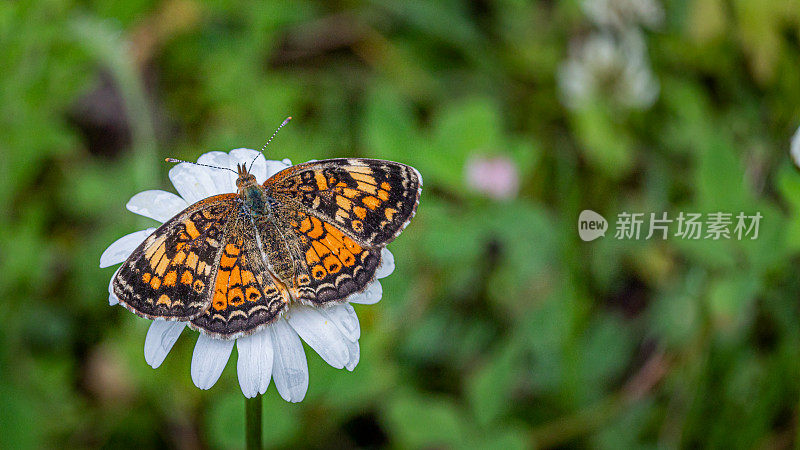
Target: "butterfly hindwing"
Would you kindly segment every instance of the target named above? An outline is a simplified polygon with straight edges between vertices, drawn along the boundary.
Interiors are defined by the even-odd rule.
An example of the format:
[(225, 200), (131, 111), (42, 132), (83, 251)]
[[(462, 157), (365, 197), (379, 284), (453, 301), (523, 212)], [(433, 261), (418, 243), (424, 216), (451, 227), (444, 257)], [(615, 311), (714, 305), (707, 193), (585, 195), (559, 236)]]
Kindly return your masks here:
[(350, 158), (342, 158), (305, 163), (290, 167), (273, 176), (263, 184), (269, 196), (286, 205), (303, 211), (333, 225), (361, 245), (367, 247), (384, 246), (390, 242), (403, 230), (415, 213), (423, 181), (415, 168), (399, 163), (381, 160)]
[(319, 305), (343, 301), (350, 295), (363, 290), (373, 279), (380, 262), (381, 249), (377, 247), (367, 247), (358, 243), (333, 224), (296, 209), (279, 207), (274, 210), (275, 214), (285, 221), (283, 227), (285, 235), (289, 235), (290, 250), (295, 264), (295, 278), (289, 283), (292, 296), (303, 303)]
[(205, 313), (193, 319), (190, 326), (212, 336), (230, 338), (250, 334), (274, 321), (284, 309), (290, 298), (286, 289), (281, 285), (276, 283), (267, 269), (262, 252), (258, 247), (254, 226), (250, 216), (240, 211), (230, 223), (219, 264), (211, 304)]
[(185, 321), (198, 316), (206, 310), (211, 302), (212, 282), (216, 277), (225, 232), (230, 217), (236, 206), (236, 194), (223, 194), (205, 199), (192, 205), (162, 225), (139, 246), (123, 264), (113, 281), (113, 289), (121, 304), (133, 312), (143, 317)]

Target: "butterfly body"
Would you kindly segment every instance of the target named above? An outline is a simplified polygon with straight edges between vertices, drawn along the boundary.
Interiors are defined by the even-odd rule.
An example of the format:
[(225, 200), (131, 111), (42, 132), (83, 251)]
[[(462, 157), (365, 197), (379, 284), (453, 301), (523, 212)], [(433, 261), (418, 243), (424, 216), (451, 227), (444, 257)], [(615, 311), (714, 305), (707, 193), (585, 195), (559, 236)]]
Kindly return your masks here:
[(243, 204), (243, 207), (255, 218), (266, 217), (270, 217), (271, 213), (270, 202), (265, 189), (262, 185), (258, 184), (255, 177), (249, 173), (244, 165), (239, 165), (238, 170), (238, 177), (236, 182), (238, 194)]
[(194, 328), (216, 337), (227, 339), (249, 334), (269, 324), (284, 312), (291, 300), (322, 307), (344, 301), (348, 296), (362, 291), (373, 281), (383, 247), (398, 235), (414, 215), (421, 190), (422, 180), (417, 171), (409, 166), (388, 161), (361, 159), (333, 159), (300, 164), (281, 171), (261, 185), (245, 166), (238, 166), (237, 192), (210, 197), (194, 204), (166, 222), (142, 243), (122, 266), (113, 281), (114, 292), (126, 308), (143, 317), (187, 321)]

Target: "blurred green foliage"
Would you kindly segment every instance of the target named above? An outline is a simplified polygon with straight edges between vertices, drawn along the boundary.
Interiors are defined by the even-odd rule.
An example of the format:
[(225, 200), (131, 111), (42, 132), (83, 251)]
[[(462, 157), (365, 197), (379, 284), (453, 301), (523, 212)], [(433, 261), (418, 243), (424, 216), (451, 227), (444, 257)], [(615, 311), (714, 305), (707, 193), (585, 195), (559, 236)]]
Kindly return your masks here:
[[(800, 276), (800, 176), (788, 157), (788, 140), (800, 122), (800, 8), (795, 0), (664, 0), (664, 23), (643, 35), (659, 94), (652, 107), (625, 111), (600, 96), (578, 110), (563, 107), (557, 74), (572, 45), (594, 31), (577, 0), (371, 1), (367, 2), (136, 0), (119, 1), (23, 0), (0, 3), (0, 310), (0, 448), (69, 447), (243, 447), (244, 407), (232, 357), (220, 381), (208, 392), (193, 387), (188, 371), (195, 337), (185, 332), (158, 371), (146, 366), (142, 352), (147, 322), (105, 302), (111, 269), (98, 269), (99, 254), (117, 237), (152, 224), (124, 210), (125, 202), (137, 191), (170, 187), (163, 156), (192, 159), (207, 151), (260, 146), (287, 114), (296, 118), (268, 149), (268, 157), (299, 162), (337, 156), (365, 156), (401, 161), (419, 168), (426, 182), (417, 218), (391, 248), (398, 264), (378, 305), (356, 307), (362, 326), (361, 361), (353, 373), (331, 369), (309, 348), (310, 388), (302, 404), (287, 404), (271, 386), (265, 397), (264, 441), (271, 446), (528, 448), (537, 446), (770, 448), (797, 445), (800, 392)], [(577, 238), (576, 219), (583, 208), (598, 211), (612, 222), (619, 212), (760, 212), (763, 216), (758, 240), (617, 240), (612, 233), (588, 244)], [(464, 168), (475, 155), (507, 158), (516, 170), (521, 188), (511, 199), (497, 200), (470, 189)]]

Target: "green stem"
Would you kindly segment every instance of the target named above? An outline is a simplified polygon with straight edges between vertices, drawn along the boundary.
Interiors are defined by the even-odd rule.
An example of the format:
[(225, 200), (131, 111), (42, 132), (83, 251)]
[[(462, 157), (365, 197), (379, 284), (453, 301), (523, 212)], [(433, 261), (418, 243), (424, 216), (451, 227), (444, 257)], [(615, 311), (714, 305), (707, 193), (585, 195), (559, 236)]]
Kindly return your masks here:
[(260, 394), (251, 399), (245, 398), (246, 422), (246, 448), (249, 450), (262, 449), (262, 395)]

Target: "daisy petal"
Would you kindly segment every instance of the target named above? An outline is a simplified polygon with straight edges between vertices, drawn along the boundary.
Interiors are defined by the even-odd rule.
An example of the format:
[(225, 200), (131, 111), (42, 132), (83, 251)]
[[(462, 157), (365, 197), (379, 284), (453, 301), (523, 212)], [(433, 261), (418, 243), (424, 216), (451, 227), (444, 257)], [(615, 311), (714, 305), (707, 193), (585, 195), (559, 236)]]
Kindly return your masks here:
[(147, 229), (132, 233), (124, 236), (111, 244), (102, 254), (100, 260), (100, 267), (105, 268), (125, 261), (136, 248), (140, 244), (156, 229), (154, 228)]
[(270, 178), (282, 170), (293, 165), (289, 159), (285, 159), (281, 161), (277, 161), (271, 160), (266, 161), (266, 178)]
[(235, 340), (224, 340), (212, 338), (202, 333), (198, 339), (194, 349), (191, 364), (191, 377), (196, 386), (201, 389), (210, 389), (216, 382), (220, 376), (229, 358)]
[(160, 366), (178, 338), (186, 325), (184, 322), (168, 321), (156, 319), (152, 321), (147, 333), (144, 346), (144, 353), (146, 362), (155, 369)]
[(220, 171), (220, 169), (214, 169), (185, 163), (181, 163), (172, 168), (169, 173), (169, 177), (179, 194), (184, 198), (187, 203), (191, 204), (216, 194), (214, 179), (210, 173), (212, 171)]
[(319, 312), (334, 324), (343, 335), (350, 341), (357, 341), (360, 337), (360, 327), (358, 318), (352, 306), (348, 303), (344, 303), (325, 308), (318, 309)]
[[(232, 193), (236, 192), (235, 180), (230, 172), (226, 170), (212, 169), (208, 172), (214, 182), (217, 194), (224, 193)], [(224, 168), (230, 167), (230, 159), (227, 153), (219, 151), (213, 151), (204, 154), (199, 157), (197, 162), (203, 164)]]
[(800, 126), (797, 130), (791, 139), (790, 150), (790, 154), (796, 166), (800, 167)]
[(121, 269), (121, 265), (115, 272), (111, 278), (109, 284), (108, 289), (109, 295), (108, 299), (110, 307), (111, 306), (118, 304), (119, 302), (118, 298), (116, 296), (113, 291), (113, 281), (116, 277), (119, 272), (120, 268)]
[(273, 377), (277, 389), (282, 398), (287, 401), (296, 403), (302, 401), (306, 394), (308, 386), (308, 366), (302, 343), (297, 334), (284, 319), (279, 319), (269, 327), (274, 352), (273, 361)]
[(394, 270), (395, 266), (394, 257), (392, 253), (387, 249), (383, 248), (381, 252), (381, 262), (375, 273), (375, 277), (379, 279), (384, 278), (391, 274)]
[[(249, 172), (255, 176), (258, 183), (260, 184), (266, 181), (266, 161), (262, 153), (251, 149), (239, 148), (231, 151), (229, 158), (229, 167), (235, 171), (237, 164), (244, 164), (249, 170)], [(236, 175), (229, 173), (235, 185)]]
[(160, 190), (147, 190), (139, 193), (133, 196), (127, 203), (126, 208), (130, 211), (137, 214), (154, 219), (163, 223), (177, 214), (188, 206), (185, 200), (172, 193)]
[(349, 353), (349, 357), (348, 361), (345, 365), (345, 368), (349, 371), (353, 371), (359, 361), (360, 355), (360, 346), (358, 341), (353, 342), (347, 342), (347, 345)]
[(351, 295), (347, 300), (349, 303), (366, 304), (374, 304), (381, 300), (382, 294), (382, 287), (380, 281), (375, 281), (367, 287), (363, 292)]
[(272, 373), (273, 363), (273, 350), (271, 337), (268, 331), (263, 330), (252, 335), (236, 339), (238, 353), (237, 368), (239, 383), (245, 397), (252, 398), (259, 394), (265, 393), (269, 385)]
[(344, 367), (349, 358), (349, 354), (344, 337), (338, 330), (336, 326), (315, 308), (302, 305), (294, 305), (287, 319), (289, 323), (303, 340), (307, 343), (330, 365), (339, 369)]

